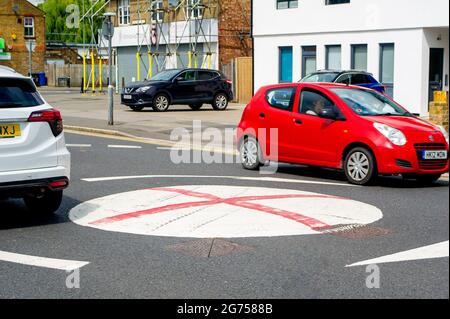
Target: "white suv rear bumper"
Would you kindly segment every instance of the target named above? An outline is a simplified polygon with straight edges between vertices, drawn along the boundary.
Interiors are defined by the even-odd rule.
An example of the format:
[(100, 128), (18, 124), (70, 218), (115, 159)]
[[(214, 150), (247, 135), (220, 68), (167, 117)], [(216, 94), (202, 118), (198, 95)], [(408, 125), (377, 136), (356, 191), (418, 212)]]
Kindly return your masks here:
[(21, 183), (29, 181), (49, 179), (53, 178), (64, 177), (68, 179), (70, 178), (70, 168), (63, 166), (57, 166), (55, 167), (38, 169), (28, 170), (11, 171), (5, 172), (0, 172), (0, 184), (5, 183), (12, 183), (14, 182)]

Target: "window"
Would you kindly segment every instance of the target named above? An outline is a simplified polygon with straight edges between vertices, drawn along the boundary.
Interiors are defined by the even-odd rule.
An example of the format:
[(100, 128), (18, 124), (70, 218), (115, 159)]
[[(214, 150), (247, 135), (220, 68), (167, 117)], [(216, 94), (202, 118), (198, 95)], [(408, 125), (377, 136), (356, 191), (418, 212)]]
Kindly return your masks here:
[(201, 19), (203, 14), (203, 8), (204, 10), (203, 1), (201, 0), (187, 0), (187, 16), (193, 19)]
[(322, 72), (317, 72), (319, 73), (314, 73), (307, 76), (300, 81), (300, 82), (305, 83), (314, 83), (327, 82), (331, 83), (335, 81), (339, 73), (331, 72), (326, 72), (328, 73)]
[(182, 78), (182, 81), (195, 81), (196, 79), (196, 71), (187, 71), (183, 73), (177, 78)]
[(277, 9), (283, 9), (298, 8), (298, 0), (277, 0)]
[(27, 37), (33, 37), (35, 36), (34, 27), (34, 18), (32, 17), (25, 17), (24, 20), (24, 36)]
[(391, 96), (393, 96), (394, 78), (394, 67), (395, 49), (394, 44), (380, 44), (380, 80), (382, 84), (386, 86), (386, 93)]
[(368, 74), (360, 73), (348, 73), (341, 75), (336, 81), (336, 83), (351, 85), (355, 85), (368, 84), (373, 82), (371, 78)]
[(268, 90), (266, 94), (266, 99), (269, 104), (270, 105), (275, 108), (291, 112), (295, 96), (296, 88), (292, 87), (287, 87), (285, 88), (280, 88)]
[(372, 83), (368, 75), (360, 73), (354, 73), (356, 74), (352, 74), (351, 77), (350, 83), (353, 85), (357, 85), (366, 84)]
[(151, 2), (152, 10), (152, 22), (162, 22), (164, 19), (164, 12), (162, 11), (163, 7), (163, 0), (157, 0)]
[(326, 0), (326, 5), (332, 5), (341, 4), (350, 3), (350, 0)]
[(387, 114), (401, 116), (411, 116), (411, 114), (391, 100), (382, 94), (375, 91), (348, 88), (346, 89), (330, 89), (341, 99), (357, 114), (361, 116), (373, 116)]
[(31, 107), (40, 105), (44, 103), (37, 92), (31, 80), (27, 79), (20, 79), (0, 78), (0, 108), (10, 108)]
[(352, 45), (352, 54), (351, 67), (354, 71), (355, 70), (367, 71), (367, 59), (368, 55), (367, 51), (367, 47), (366, 43), (361, 45)]
[(279, 50), (279, 81), (280, 83), (287, 82), (292, 82), (293, 76), (292, 72), (293, 62), (293, 51), (292, 47), (280, 47)]
[(211, 80), (217, 77), (218, 76), (217, 73), (210, 72), (206, 71), (199, 71), (198, 74), (198, 80), (202, 81)]
[(341, 113), (339, 111), (331, 100), (322, 93), (312, 90), (308, 89), (304, 89), (301, 93), (299, 109), (299, 113), (314, 116), (319, 116), (322, 110), (328, 110), (332, 112), (337, 115)]
[(339, 45), (329, 45), (331, 46), (326, 46), (326, 69), (333, 70), (340, 70), (341, 68), (341, 46)]
[(120, 25), (126, 25), (130, 24), (130, 0), (119, 0), (118, 8), (119, 24)]
[(345, 74), (341, 75), (337, 80), (336, 78), (336, 83), (350, 85), (351, 83), (351, 78), (350, 74)]
[(314, 46), (306, 46), (302, 47), (302, 77), (306, 77), (305, 76), (314, 72), (317, 70), (316, 63), (316, 47)]

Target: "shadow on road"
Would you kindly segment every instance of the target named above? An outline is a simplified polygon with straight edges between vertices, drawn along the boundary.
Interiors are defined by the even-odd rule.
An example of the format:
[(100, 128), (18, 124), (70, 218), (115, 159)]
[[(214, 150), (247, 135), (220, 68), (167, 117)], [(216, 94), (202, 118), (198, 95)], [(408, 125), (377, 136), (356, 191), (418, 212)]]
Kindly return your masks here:
[(81, 203), (80, 202), (69, 197), (64, 197), (62, 205), (56, 214), (48, 216), (38, 214), (40, 213), (28, 210), (23, 201), (19, 199), (0, 199), (0, 230), (16, 229), (48, 225), (60, 224), (69, 222), (68, 213), (70, 209)]
[[(324, 179), (332, 181), (343, 182), (347, 182), (345, 174), (341, 171), (323, 168), (284, 164), (280, 164), (278, 171), (278, 173), (287, 174), (298, 177), (303, 177)], [(434, 188), (449, 187), (449, 181), (441, 181), (428, 185), (423, 184), (411, 179), (404, 179), (399, 176), (380, 176), (373, 183), (372, 187), (401, 188), (407, 188), (411, 189), (418, 188)]]

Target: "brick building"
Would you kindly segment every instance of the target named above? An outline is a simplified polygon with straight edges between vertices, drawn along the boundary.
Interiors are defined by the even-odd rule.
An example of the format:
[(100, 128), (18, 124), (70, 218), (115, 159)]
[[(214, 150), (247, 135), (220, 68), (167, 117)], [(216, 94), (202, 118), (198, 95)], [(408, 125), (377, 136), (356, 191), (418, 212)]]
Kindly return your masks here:
[(38, 72), (44, 72), (45, 40), (45, 16), (44, 12), (25, 0), (0, 0), (0, 65), (5, 65), (13, 68), (26, 76), (29, 72), (29, 52), (27, 48), (28, 41), (35, 41), (35, 49), (32, 55), (32, 59), (33, 73)]

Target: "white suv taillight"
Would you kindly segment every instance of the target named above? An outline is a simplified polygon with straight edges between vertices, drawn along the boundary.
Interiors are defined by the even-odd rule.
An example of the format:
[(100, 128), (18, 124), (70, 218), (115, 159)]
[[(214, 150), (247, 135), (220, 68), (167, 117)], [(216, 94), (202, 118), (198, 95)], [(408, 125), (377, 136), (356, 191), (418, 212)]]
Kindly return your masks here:
[(38, 111), (32, 113), (28, 119), (28, 122), (46, 122), (49, 124), (53, 134), (56, 137), (62, 133), (63, 131), (63, 123), (62, 119), (61, 114), (58, 110), (54, 109), (50, 109), (46, 110)]

